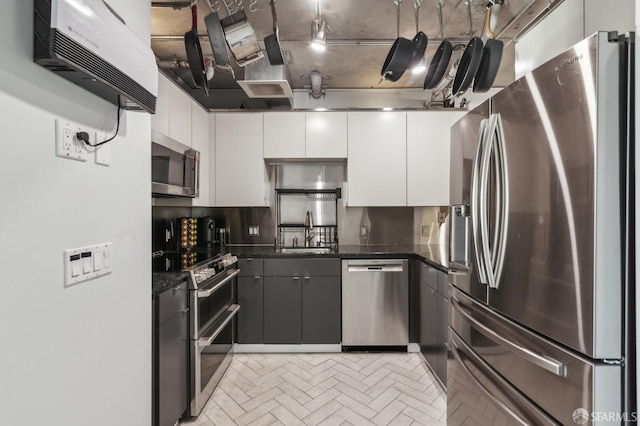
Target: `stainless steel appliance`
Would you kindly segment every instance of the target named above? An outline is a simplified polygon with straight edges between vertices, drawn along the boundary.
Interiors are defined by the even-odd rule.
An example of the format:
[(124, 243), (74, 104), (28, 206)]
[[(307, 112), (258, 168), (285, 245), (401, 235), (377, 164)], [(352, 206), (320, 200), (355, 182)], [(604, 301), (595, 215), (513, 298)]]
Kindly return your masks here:
[(344, 349), (348, 350), (354, 347), (370, 346), (385, 347), (402, 347), (406, 350), (408, 343), (408, 263), (407, 259), (344, 259), (342, 263), (342, 344)]
[(156, 131), (152, 131), (152, 194), (158, 196), (170, 196), (197, 197), (199, 189), (199, 168), (200, 156), (198, 151), (167, 137)]
[(190, 277), (189, 305), (190, 313), (190, 362), (191, 366), (190, 385), (190, 404), (188, 416), (198, 416), (206, 404), (230, 363), (233, 355), (233, 344), (235, 340), (235, 318), (240, 307), (236, 302), (236, 277), (240, 272), (237, 266), (237, 258), (227, 253), (201, 262), (188, 269)]
[(626, 260), (633, 253), (634, 229), (628, 222), (634, 204), (628, 175), (633, 173), (632, 158), (627, 152), (634, 147), (625, 117), (634, 117), (634, 106), (629, 102), (626, 70), (632, 63), (629, 45), (615, 34), (601, 32), (583, 41), (502, 90), (455, 125), (452, 131), (452, 152), (460, 153), (452, 161), (452, 211), (450, 282), (448, 390), (447, 424), (605, 424), (630, 422), (635, 414), (635, 353), (632, 345), (635, 328), (632, 267)]
[(197, 219), (198, 225), (198, 246), (204, 248), (210, 248), (215, 246), (219, 241), (216, 237), (216, 223), (213, 217), (202, 217)]

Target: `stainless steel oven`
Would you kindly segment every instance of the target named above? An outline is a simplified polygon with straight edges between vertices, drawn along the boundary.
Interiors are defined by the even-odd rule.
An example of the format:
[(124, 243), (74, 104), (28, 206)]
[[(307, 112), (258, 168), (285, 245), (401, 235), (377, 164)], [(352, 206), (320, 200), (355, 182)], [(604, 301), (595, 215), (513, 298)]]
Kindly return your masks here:
[(190, 398), (189, 417), (198, 416), (206, 404), (230, 363), (233, 355), (233, 346), (235, 339), (235, 318), (240, 307), (236, 302), (236, 277), (240, 272), (237, 266), (237, 259), (229, 254), (225, 254), (200, 263), (189, 269), (190, 277), (190, 362), (191, 366), (190, 383)]
[(167, 137), (156, 131), (152, 131), (152, 194), (158, 196), (168, 196), (197, 197), (199, 192), (199, 168), (200, 156), (198, 151)]

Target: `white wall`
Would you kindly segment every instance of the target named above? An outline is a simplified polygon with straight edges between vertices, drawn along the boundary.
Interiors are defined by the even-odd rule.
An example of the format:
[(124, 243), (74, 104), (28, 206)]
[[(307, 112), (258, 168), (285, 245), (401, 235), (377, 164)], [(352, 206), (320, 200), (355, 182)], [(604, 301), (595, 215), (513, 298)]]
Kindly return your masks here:
[[(32, 62), (33, 1), (4, 1), (0, 19), (2, 60), (0, 64), (0, 115), (2, 151), (0, 158), (0, 269), (2, 273), (0, 304), (0, 335), (3, 343), (0, 358), (0, 423), (8, 425), (146, 426), (151, 423), (151, 275), (150, 119), (148, 113), (124, 112), (119, 136), (112, 143), (112, 165), (107, 167), (54, 157), (54, 117), (64, 117), (98, 129), (114, 130), (115, 107)], [(110, 275), (66, 288), (63, 283), (63, 250), (112, 241), (114, 272)], [(150, 10), (148, 1), (110, 0), (110, 4), (144, 40), (149, 40)]]
[(565, 0), (556, 9), (516, 42), (515, 76), (517, 80), (525, 74), (571, 47), (575, 44), (598, 31), (618, 31), (622, 33), (632, 31), (634, 27), (634, 20), (635, 0), (612, 0), (605, 3), (600, 0)]

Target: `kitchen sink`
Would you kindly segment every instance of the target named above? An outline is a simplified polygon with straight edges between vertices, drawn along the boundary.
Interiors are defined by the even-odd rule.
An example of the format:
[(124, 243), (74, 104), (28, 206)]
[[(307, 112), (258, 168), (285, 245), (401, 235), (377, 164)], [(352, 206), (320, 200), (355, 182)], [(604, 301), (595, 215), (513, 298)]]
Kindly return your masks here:
[(334, 252), (333, 248), (327, 247), (280, 247), (276, 249), (276, 253), (289, 254), (330, 254)]

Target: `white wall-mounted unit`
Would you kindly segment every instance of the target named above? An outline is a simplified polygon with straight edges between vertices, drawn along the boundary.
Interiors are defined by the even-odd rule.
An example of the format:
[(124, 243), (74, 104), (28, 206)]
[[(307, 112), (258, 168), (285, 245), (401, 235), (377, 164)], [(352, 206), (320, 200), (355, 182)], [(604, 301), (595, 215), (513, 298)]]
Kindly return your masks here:
[(52, 71), (114, 104), (130, 110), (145, 110), (154, 114), (157, 95), (158, 75), (155, 57), (150, 47), (142, 41), (103, 0), (34, 0), (34, 62)]

